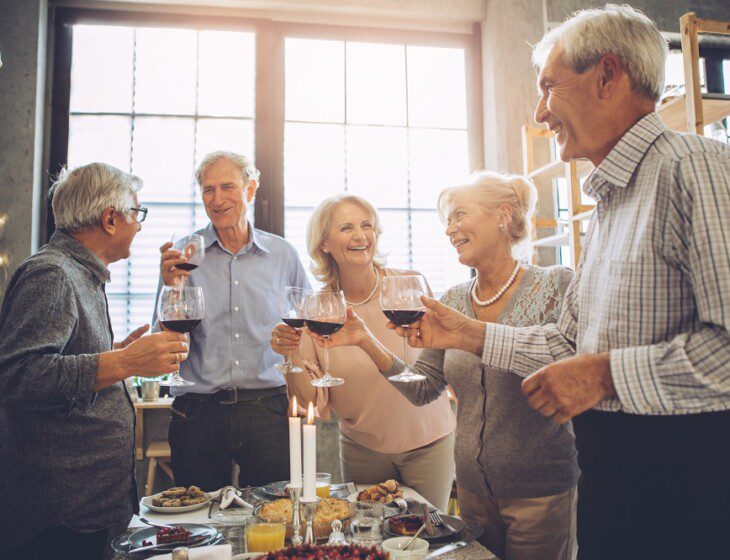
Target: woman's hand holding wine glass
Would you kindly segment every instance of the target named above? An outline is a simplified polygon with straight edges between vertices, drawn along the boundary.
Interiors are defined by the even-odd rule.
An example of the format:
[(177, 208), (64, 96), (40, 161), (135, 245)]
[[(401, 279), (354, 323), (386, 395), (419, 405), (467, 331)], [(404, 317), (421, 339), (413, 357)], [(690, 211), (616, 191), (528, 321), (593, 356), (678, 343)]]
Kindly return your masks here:
[(362, 346), (366, 341), (370, 339), (371, 335), (364, 322), (354, 311), (351, 307), (348, 307), (346, 320), (342, 328), (335, 333), (326, 338), (310, 330), (310, 336), (318, 345), (324, 348), (331, 348), (341, 346)]

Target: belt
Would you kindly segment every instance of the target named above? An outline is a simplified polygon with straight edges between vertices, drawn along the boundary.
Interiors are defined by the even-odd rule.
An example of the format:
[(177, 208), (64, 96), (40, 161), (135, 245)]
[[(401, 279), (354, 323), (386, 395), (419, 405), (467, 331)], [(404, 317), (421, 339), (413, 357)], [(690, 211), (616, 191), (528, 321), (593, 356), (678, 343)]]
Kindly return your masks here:
[(231, 405), (241, 402), (253, 402), (268, 397), (286, 393), (286, 386), (262, 389), (250, 389), (233, 387), (220, 390), (212, 394), (188, 393), (175, 398), (191, 398), (214, 404)]

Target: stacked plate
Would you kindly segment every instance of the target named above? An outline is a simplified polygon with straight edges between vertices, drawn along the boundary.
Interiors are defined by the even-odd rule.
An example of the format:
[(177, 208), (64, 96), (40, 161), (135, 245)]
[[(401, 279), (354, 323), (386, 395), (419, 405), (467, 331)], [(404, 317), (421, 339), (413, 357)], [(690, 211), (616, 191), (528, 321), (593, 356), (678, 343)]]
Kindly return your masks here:
[[(263, 499), (268, 501), (290, 497), (286, 489), (290, 481), (278, 481), (266, 485), (253, 490), (253, 496), (259, 499)], [(355, 487), (353, 483), (347, 483), (343, 484), (331, 484), (330, 489), (330, 496), (342, 499), (347, 499), (348, 495), (353, 492)]]

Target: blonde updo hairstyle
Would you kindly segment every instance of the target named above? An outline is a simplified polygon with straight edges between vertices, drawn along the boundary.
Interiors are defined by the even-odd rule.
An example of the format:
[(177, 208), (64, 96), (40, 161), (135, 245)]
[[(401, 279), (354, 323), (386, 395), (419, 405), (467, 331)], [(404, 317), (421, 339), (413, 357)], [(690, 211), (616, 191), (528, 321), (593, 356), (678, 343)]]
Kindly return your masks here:
[(503, 233), (508, 239), (513, 257), (518, 260), (527, 261), (532, 257), (533, 251), (532, 239), (533, 235), (533, 226), (532, 219), (535, 213), (537, 201), (537, 190), (533, 183), (524, 176), (502, 174), (490, 171), (479, 171), (472, 174), (466, 183), (444, 189), (439, 196), (437, 205), (439, 216), (444, 223), (446, 223), (452, 201), (455, 195), (469, 192), (474, 202), (491, 211), (498, 211), (501, 205), (508, 205), (511, 209), (511, 218), (506, 225)]
[(326, 199), (318, 205), (309, 218), (306, 229), (306, 240), (308, 252), (312, 260), (311, 269), (316, 279), (327, 286), (334, 287), (338, 284), (340, 276), (339, 268), (335, 260), (330, 253), (325, 253), (322, 249), (322, 245), (328, 234), (335, 210), (343, 203), (353, 203), (359, 206), (369, 214), (373, 223), (373, 227), (376, 237), (376, 246), (373, 261), (374, 265), (381, 268), (385, 266), (386, 261), (385, 257), (378, 249), (378, 241), (382, 231), (378, 214), (374, 207), (364, 198), (350, 194), (340, 194)]

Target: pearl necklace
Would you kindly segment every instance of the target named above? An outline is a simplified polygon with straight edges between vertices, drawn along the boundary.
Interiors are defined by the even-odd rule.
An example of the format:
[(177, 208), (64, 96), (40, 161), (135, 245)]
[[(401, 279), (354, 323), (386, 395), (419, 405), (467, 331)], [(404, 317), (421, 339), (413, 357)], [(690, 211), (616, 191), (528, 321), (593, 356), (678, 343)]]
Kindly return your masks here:
[[(369, 295), (361, 302), (351, 302), (345, 298), (345, 302), (350, 306), (355, 307), (363, 305), (369, 302), (373, 297), (377, 291), (379, 284), (379, 272), (377, 267), (373, 267), (376, 273), (376, 281), (373, 289)], [(337, 281), (337, 289), (340, 290), (339, 278)]]
[(506, 291), (513, 283), (520, 269), (520, 264), (518, 261), (511, 275), (507, 281), (497, 293), (491, 298), (485, 301), (480, 300), (477, 296), (477, 278), (474, 279), (471, 291), (471, 296), (475, 304), (481, 307), (486, 307), (496, 302)]

